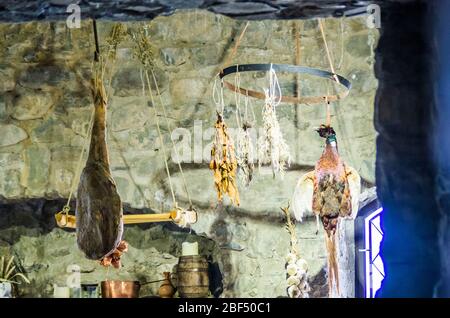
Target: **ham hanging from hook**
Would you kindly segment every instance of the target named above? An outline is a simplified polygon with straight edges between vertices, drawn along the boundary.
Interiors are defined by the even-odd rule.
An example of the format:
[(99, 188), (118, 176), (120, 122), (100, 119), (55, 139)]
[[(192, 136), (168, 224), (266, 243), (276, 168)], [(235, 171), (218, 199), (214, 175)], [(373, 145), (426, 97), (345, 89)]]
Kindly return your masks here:
[(76, 208), (76, 214), (77, 244), (87, 258), (100, 261), (104, 265), (112, 265), (120, 268), (120, 254), (126, 250), (126, 243), (122, 242), (123, 228), (123, 216), (122, 203), (115, 183), (111, 174), (110, 169), (106, 139), (106, 121), (107, 99), (105, 89), (100, 74), (96, 74), (93, 83), (93, 94), (95, 111), (89, 153), (86, 164), (81, 174), (77, 195)]

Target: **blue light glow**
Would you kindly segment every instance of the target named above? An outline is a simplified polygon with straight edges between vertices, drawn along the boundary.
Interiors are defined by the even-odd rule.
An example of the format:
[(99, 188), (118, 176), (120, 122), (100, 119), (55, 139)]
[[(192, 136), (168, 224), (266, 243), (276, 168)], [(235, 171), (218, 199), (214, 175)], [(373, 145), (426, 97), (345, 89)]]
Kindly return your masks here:
[(381, 287), (382, 282), (385, 276), (384, 265), (380, 252), (380, 246), (384, 234), (381, 228), (381, 215), (384, 208), (380, 208), (375, 211), (365, 218), (365, 249), (366, 253), (365, 266), (366, 275), (365, 284), (365, 292), (366, 298), (374, 298), (377, 292)]

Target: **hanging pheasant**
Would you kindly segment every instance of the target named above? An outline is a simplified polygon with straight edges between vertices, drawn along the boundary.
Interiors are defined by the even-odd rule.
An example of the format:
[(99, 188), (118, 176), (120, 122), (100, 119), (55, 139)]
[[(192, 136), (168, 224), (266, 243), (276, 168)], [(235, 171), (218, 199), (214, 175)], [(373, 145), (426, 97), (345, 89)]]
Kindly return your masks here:
[(314, 170), (302, 176), (297, 184), (292, 201), (294, 213), (297, 220), (301, 221), (303, 216), (311, 212), (313, 212), (321, 221), (326, 233), (325, 237), (328, 256), (328, 268), (329, 290), (331, 296), (333, 289), (333, 283), (338, 296), (339, 294), (339, 284), (337, 254), (337, 235), (336, 235), (338, 224), (340, 218), (355, 218), (358, 210), (358, 200), (360, 192), (360, 178), (356, 170), (346, 165), (339, 156), (337, 144), (336, 134), (333, 128), (329, 126), (321, 125), (317, 131), (321, 137), (326, 139), (326, 146), (320, 158), (317, 162)]

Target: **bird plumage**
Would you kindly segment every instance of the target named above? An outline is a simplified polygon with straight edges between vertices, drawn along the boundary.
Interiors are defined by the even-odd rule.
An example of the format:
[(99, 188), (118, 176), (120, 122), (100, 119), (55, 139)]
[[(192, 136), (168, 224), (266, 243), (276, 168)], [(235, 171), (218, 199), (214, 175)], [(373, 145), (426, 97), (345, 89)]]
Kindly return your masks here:
[(336, 135), (332, 127), (322, 125), (318, 130), (319, 135), (326, 139), (326, 146), (321, 156), (317, 162), (314, 170), (302, 176), (297, 184), (292, 201), (294, 213), (297, 220), (301, 221), (304, 216), (311, 213), (315, 214), (321, 221), (326, 233), (326, 246), (328, 254), (329, 284), (330, 291), (332, 290), (334, 282), (337, 292), (339, 293), (339, 283), (337, 257), (337, 239), (336, 232), (340, 218), (355, 218), (358, 210), (358, 199), (360, 191), (360, 178), (356, 170), (350, 167), (346, 166), (340, 157), (338, 151)]

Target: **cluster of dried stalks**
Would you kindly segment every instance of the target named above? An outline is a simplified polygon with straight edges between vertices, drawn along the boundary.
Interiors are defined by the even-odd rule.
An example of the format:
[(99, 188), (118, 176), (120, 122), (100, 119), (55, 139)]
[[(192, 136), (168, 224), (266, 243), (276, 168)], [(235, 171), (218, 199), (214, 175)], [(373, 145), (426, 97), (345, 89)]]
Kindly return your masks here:
[(260, 167), (265, 164), (271, 164), (272, 170), (274, 176), (279, 173), (283, 174), (290, 162), (289, 148), (283, 137), (276, 114), (276, 107), (270, 98), (266, 98), (266, 100), (263, 111), (263, 123), (264, 135), (260, 137), (259, 144), (259, 165)]
[(222, 115), (218, 114), (218, 118), (215, 124), (215, 136), (211, 151), (211, 157), (210, 168), (214, 173), (214, 179), (219, 201), (222, 201), (224, 194), (227, 194), (234, 205), (239, 205), (239, 194), (236, 182), (236, 174), (238, 165), (235, 153), (233, 141), (230, 136), (226, 125), (223, 119)]
[(244, 186), (248, 187), (253, 178), (254, 168), (254, 150), (250, 134), (249, 128), (251, 128), (250, 124), (246, 122), (240, 130), (239, 130), (237, 138), (237, 161), (239, 169), (238, 175), (241, 181)]

